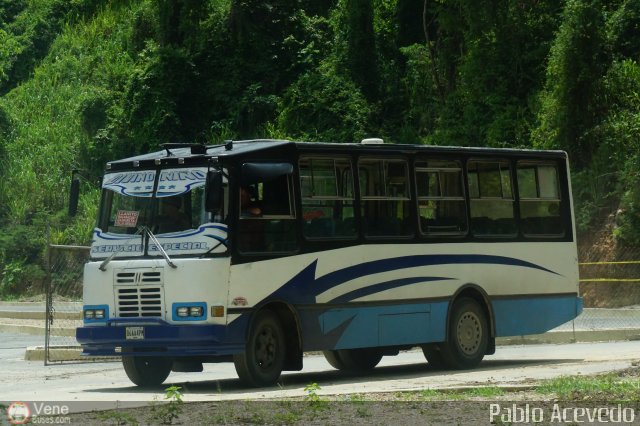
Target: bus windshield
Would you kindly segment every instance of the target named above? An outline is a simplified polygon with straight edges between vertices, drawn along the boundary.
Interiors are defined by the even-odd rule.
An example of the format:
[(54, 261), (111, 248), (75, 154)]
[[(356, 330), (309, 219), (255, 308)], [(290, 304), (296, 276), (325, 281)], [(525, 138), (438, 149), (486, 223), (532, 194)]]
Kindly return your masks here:
[[(99, 257), (110, 255), (117, 250), (119, 256), (145, 255), (145, 242), (140, 229), (146, 229), (153, 233), (159, 240), (164, 250), (171, 254), (194, 254), (207, 252), (218, 243), (226, 241), (226, 225), (219, 223), (204, 209), (204, 191), (207, 169), (203, 168), (160, 169), (156, 189), (156, 171), (115, 172), (105, 175), (103, 182), (103, 194), (100, 218), (93, 237), (92, 256)], [(159, 249), (153, 243), (148, 246), (147, 255), (159, 255)]]

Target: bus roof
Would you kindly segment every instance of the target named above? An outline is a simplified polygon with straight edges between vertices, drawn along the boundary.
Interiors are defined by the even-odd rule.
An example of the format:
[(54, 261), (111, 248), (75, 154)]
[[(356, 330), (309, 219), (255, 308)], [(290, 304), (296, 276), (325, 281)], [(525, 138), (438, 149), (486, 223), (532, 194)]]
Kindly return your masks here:
[(298, 142), (283, 140), (258, 139), (254, 140), (229, 141), (224, 144), (204, 146), (193, 144), (167, 144), (163, 150), (113, 161), (107, 163), (107, 170), (150, 166), (156, 164), (160, 161), (164, 164), (172, 164), (174, 159), (178, 165), (181, 158), (191, 164), (194, 160), (210, 158), (219, 158), (241, 156), (254, 152), (285, 147), (291, 147), (301, 152), (310, 151), (316, 152), (329, 151), (333, 152), (345, 151), (372, 154), (379, 152), (395, 153), (400, 155), (405, 154), (428, 153), (434, 154), (461, 153), (468, 155), (504, 155), (508, 156), (527, 155), (538, 157), (566, 158), (566, 152), (558, 150), (544, 150), (501, 148), (421, 145), (395, 144), (328, 143), (324, 142)]

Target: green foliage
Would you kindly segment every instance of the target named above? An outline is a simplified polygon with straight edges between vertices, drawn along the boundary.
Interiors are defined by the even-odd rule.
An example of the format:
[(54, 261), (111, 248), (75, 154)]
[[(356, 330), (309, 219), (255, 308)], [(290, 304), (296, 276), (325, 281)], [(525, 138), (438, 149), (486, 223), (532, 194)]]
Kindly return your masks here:
[(640, 385), (637, 380), (630, 380), (622, 378), (615, 374), (608, 374), (599, 376), (568, 376), (550, 380), (544, 383), (535, 390), (543, 394), (554, 394), (561, 400), (613, 402), (624, 401), (637, 401), (640, 396)]
[(547, 84), (542, 96), (542, 106), (539, 118), (541, 125), (533, 134), (536, 145), (543, 148), (559, 147), (569, 152), (575, 165), (584, 166), (591, 161), (597, 149), (598, 141), (586, 131), (598, 122), (600, 100), (597, 95), (600, 91), (599, 83), (604, 71), (604, 22), (599, 2), (595, 0), (570, 0), (564, 9), (564, 19), (552, 48), (547, 71)]
[(173, 424), (173, 421), (180, 417), (184, 409), (183, 395), (180, 391), (182, 388), (178, 386), (171, 386), (165, 389), (165, 394), (164, 399), (168, 401), (168, 402), (161, 404), (153, 404), (150, 417), (151, 421), (163, 424)]
[(307, 401), (313, 409), (318, 410), (323, 410), (329, 408), (326, 400), (316, 393), (322, 388), (318, 384), (314, 382), (315, 383), (309, 383), (306, 387), (305, 385), (304, 391), (308, 393), (305, 397), (305, 401)]
[(640, 33), (640, 2), (633, 0), (624, 0), (618, 9), (613, 13), (607, 22), (606, 29), (611, 51), (619, 58), (634, 58), (636, 59), (640, 57), (640, 40), (637, 35)]
[(19, 225), (0, 232), (0, 297), (8, 297), (13, 295), (42, 293), (43, 289), (43, 283), (46, 275), (42, 266), (44, 253), (44, 236), (37, 231), (37, 227)]
[(326, 66), (315, 72), (304, 74), (284, 93), (278, 119), (278, 126), (291, 136), (297, 138), (315, 141), (348, 142), (357, 141), (366, 135), (367, 124), (371, 109), (355, 85), (350, 81), (337, 75), (330, 67)]
[(344, 0), (346, 12), (347, 54), (347, 68), (352, 79), (358, 86), (367, 99), (371, 100), (375, 99), (378, 92), (378, 75), (377, 58), (374, 33), (373, 28), (373, 11), (372, 0)]
[(133, 426), (137, 426), (139, 423), (135, 417), (127, 412), (117, 411), (111, 410), (113, 411), (105, 411), (98, 414), (98, 419), (108, 424), (112, 424), (115, 426), (125, 426), (129, 425)]

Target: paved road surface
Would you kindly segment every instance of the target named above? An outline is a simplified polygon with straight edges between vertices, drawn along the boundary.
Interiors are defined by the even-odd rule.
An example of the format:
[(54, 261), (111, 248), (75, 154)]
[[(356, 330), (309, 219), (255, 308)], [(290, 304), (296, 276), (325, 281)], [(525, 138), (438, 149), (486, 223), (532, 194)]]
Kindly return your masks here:
[[(178, 384), (183, 387), (185, 401), (212, 401), (216, 400), (276, 398), (307, 395), (303, 388), (314, 381), (322, 387), (318, 394), (337, 394), (375, 392), (388, 392), (465, 386), (508, 385), (530, 384), (537, 380), (575, 374), (592, 374), (623, 369), (640, 359), (640, 341), (624, 342), (513, 346), (499, 347), (495, 355), (488, 356), (478, 369), (471, 371), (446, 372), (431, 370), (427, 365), (420, 351), (405, 352), (395, 357), (385, 357), (378, 368), (368, 375), (345, 375), (333, 369), (322, 356), (314, 355), (305, 357), (305, 369), (300, 372), (284, 373), (281, 387), (257, 389), (247, 389), (239, 383), (232, 364), (206, 364), (204, 373), (171, 373), (165, 385)], [(38, 337), (1, 333), (0, 338), (0, 401), (83, 401), (94, 402), (107, 401), (120, 406), (146, 405), (155, 398), (163, 400), (163, 390), (140, 390), (130, 383), (119, 363), (72, 364), (45, 366), (40, 362), (22, 360), (25, 346), (37, 343)]]

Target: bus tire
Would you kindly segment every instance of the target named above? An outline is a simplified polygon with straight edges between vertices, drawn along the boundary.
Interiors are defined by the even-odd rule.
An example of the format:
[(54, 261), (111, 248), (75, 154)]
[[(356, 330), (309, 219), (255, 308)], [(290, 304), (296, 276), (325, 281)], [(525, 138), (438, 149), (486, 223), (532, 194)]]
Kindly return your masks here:
[(488, 348), (489, 334), (488, 321), (483, 309), (476, 300), (469, 298), (462, 298), (454, 303), (450, 317), (447, 341), (439, 345), (442, 360), (449, 369), (468, 369), (476, 367), (482, 360)]
[(362, 372), (370, 370), (376, 367), (383, 356), (380, 350), (376, 348), (364, 348), (360, 349), (351, 349), (339, 350), (323, 351), (324, 356), (331, 366), (339, 370), (344, 371)]
[(430, 367), (439, 370), (445, 369), (448, 367), (445, 361), (442, 353), (438, 344), (427, 344), (422, 347), (423, 353)]
[(256, 387), (270, 386), (275, 384), (280, 376), (284, 365), (286, 348), (283, 329), (277, 316), (272, 311), (261, 311), (256, 316), (251, 328), (244, 353), (236, 354), (233, 358), (236, 371), (241, 381), (245, 384)]
[(138, 386), (145, 387), (149, 387), (158, 386), (162, 384), (170, 374), (172, 366), (172, 362), (170, 358), (162, 357), (125, 356), (124, 356), (123, 355), (122, 361), (125, 372), (131, 381)]

